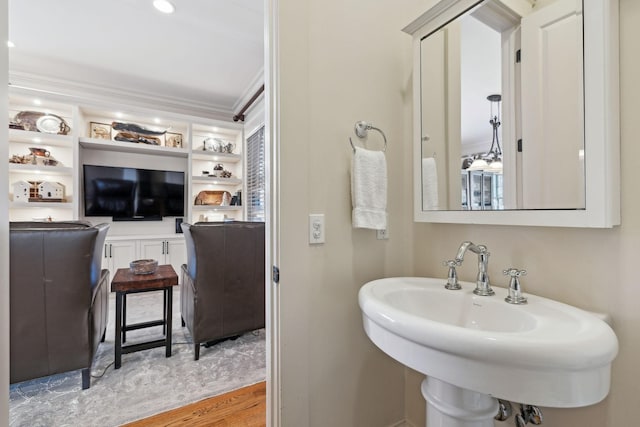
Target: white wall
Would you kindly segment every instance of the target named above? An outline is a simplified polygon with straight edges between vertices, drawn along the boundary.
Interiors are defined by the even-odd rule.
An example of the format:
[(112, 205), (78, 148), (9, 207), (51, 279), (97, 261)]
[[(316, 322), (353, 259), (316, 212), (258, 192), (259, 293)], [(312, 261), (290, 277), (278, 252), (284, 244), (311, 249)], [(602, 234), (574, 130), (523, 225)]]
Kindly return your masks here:
[[(341, 1), (280, 0), (278, 16), (280, 37), (279, 54), (280, 149), (281, 209), (280, 215), (281, 305), (282, 426), (334, 426), (365, 427), (388, 426), (404, 417), (404, 368), (377, 349), (364, 334), (356, 294), (363, 283), (376, 278), (406, 274), (411, 271), (411, 205), (410, 110), (405, 107), (411, 104), (411, 38), (400, 30), (426, 8), (413, 1), (386, 0), (374, 2), (363, 0)], [(349, 175), (351, 154), (348, 136), (356, 139), (352, 128), (357, 120), (368, 120), (385, 131), (388, 141), (387, 157), (389, 182), (388, 205), (390, 240), (377, 241), (374, 230), (352, 229)], [(308, 245), (308, 217), (309, 213), (324, 213), (326, 220), (326, 244), (318, 246)], [(370, 147), (380, 147), (379, 135), (371, 133)]]
[(265, 124), (265, 100), (264, 95), (259, 97), (245, 113), (244, 128), (244, 136), (245, 140), (249, 137)]
[[(640, 153), (637, 137), (640, 133), (640, 105), (638, 101), (640, 97), (640, 57), (637, 53), (637, 42), (640, 38), (640, 3), (636, 0), (620, 0), (621, 166), (622, 226), (603, 230), (464, 225), (415, 224), (413, 228), (415, 233), (414, 246), (415, 259), (414, 274), (425, 276), (445, 276), (446, 272), (440, 264), (442, 260), (450, 258), (463, 239), (486, 244), (491, 252), (489, 272), (493, 282), (505, 287), (506, 281), (500, 272), (503, 268), (513, 266), (527, 269), (528, 273), (522, 283), (524, 291), (552, 298), (587, 309), (609, 313), (613, 316), (614, 327), (620, 343), (620, 352), (613, 365), (611, 394), (599, 404), (584, 408), (572, 409), (555, 409), (543, 408), (546, 426), (617, 427), (638, 424), (635, 408), (640, 405), (640, 372), (637, 365), (640, 358), (639, 310), (640, 290), (637, 267), (640, 250), (640, 199), (638, 195), (637, 163)], [(406, 386), (407, 415), (415, 426), (424, 425), (424, 402), (420, 397), (419, 385), (420, 375), (408, 371)], [(458, 270), (462, 279), (474, 281), (476, 272), (475, 263), (469, 262)], [(495, 425), (514, 425), (510, 422)]]

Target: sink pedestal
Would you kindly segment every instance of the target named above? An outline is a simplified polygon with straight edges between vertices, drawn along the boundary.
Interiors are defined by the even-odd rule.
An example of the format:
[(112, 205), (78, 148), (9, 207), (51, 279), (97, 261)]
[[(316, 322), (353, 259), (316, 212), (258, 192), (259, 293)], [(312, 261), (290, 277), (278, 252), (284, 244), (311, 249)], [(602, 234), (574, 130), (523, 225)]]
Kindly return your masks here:
[(494, 418), (498, 411), (498, 401), (491, 396), (455, 386), (428, 376), (423, 380), (421, 388), (423, 396), (427, 402), (427, 427), (494, 427)]

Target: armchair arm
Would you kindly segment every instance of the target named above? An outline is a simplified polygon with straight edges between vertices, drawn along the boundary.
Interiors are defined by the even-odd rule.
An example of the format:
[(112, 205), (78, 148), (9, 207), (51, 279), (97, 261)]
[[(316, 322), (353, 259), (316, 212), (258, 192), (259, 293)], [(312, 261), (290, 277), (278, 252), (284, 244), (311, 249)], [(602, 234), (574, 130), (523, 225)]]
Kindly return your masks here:
[(100, 277), (96, 286), (92, 290), (92, 295), (91, 306), (93, 307), (95, 304), (97, 296), (101, 293), (101, 290), (106, 289), (107, 296), (109, 289), (109, 280), (110, 276), (109, 274), (109, 270), (103, 269), (100, 273)]
[(90, 344), (91, 342), (91, 359), (97, 348), (100, 341), (104, 341), (105, 337), (108, 320), (109, 282), (109, 270), (103, 269), (100, 274), (99, 282), (92, 289), (92, 299), (89, 314), (90, 322), (89, 326), (91, 333)]
[(182, 283), (180, 283), (180, 303), (183, 326), (186, 325), (193, 337), (194, 309), (195, 299), (196, 293), (194, 280), (189, 274), (187, 265), (183, 264), (181, 268), (182, 274)]

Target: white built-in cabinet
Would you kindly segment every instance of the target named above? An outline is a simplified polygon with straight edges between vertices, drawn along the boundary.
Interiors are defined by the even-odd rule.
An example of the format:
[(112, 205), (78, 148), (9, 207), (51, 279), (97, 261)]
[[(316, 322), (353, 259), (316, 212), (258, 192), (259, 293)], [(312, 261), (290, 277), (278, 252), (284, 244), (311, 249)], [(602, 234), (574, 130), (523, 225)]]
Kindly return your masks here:
[[(243, 189), (243, 164), (242, 160), (243, 138), (242, 129), (238, 128), (222, 127), (216, 124), (194, 123), (192, 127), (191, 148), (191, 174), (192, 194), (194, 201), (192, 208), (192, 222), (218, 220), (225, 216), (238, 218), (242, 213), (242, 206), (227, 204), (223, 206), (218, 206), (213, 210), (211, 206), (195, 204), (195, 199), (201, 191), (226, 191), (231, 197)], [(234, 148), (228, 152), (218, 152), (207, 150), (207, 142), (212, 140), (221, 141), (233, 144)], [(215, 171), (216, 166), (221, 167), (226, 171), (232, 173), (230, 178), (221, 177), (219, 171)]]
[(103, 257), (102, 268), (110, 270), (109, 271), (112, 278), (118, 268), (129, 268), (130, 261), (140, 259), (153, 259), (157, 260), (159, 265), (171, 264), (180, 279), (180, 269), (182, 264), (186, 263), (186, 247), (184, 239), (181, 235), (176, 236), (116, 236), (108, 237), (105, 242)]
[(112, 279), (117, 269), (122, 268), (128, 268), (131, 261), (138, 259), (138, 249), (137, 240), (110, 240), (105, 241), (102, 262), (102, 268), (109, 270)]
[(156, 259), (160, 265), (167, 264), (171, 264), (180, 278), (180, 271), (181, 265), (186, 263), (186, 246), (183, 238), (161, 238), (157, 239), (140, 239), (138, 243), (140, 259)]
[[(185, 175), (185, 221), (190, 223), (228, 219), (243, 220), (244, 206), (230, 204), (231, 198), (239, 192), (244, 193), (245, 184), (243, 180), (244, 160), (244, 133), (242, 124), (134, 107), (127, 107), (125, 102), (115, 105), (94, 105), (73, 101), (67, 97), (11, 87), (9, 102), (10, 122), (19, 112), (30, 111), (55, 115), (62, 118), (71, 129), (66, 135), (51, 134), (33, 130), (9, 129), (9, 155), (24, 156), (30, 154), (30, 148), (43, 148), (59, 163), (55, 166), (39, 164), (9, 164), (10, 221), (87, 219), (93, 222), (109, 222), (111, 218), (83, 218), (82, 165), (89, 164), (183, 171)], [(150, 145), (112, 140), (116, 133), (92, 133), (92, 124), (105, 124), (107, 129), (113, 121), (133, 123), (150, 128), (169, 129), (168, 134), (181, 134), (181, 146)], [(64, 186), (65, 196), (61, 201), (29, 201), (14, 194), (14, 188), (19, 189), (21, 184), (42, 181), (58, 183)], [(202, 192), (228, 192), (228, 201), (223, 205), (196, 205), (196, 197)], [(226, 152), (212, 152), (206, 142), (214, 139), (231, 143), (234, 148)], [(215, 167), (222, 167), (228, 176), (223, 177)], [(167, 221), (166, 233), (173, 230), (173, 224)], [(144, 229), (148, 224), (139, 224)]]
[[(50, 157), (39, 156), (31, 163), (9, 163), (9, 196), (11, 220), (21, 220), (25, 221), (54, 219), (67, 220), (77, 217), (78, 206), (77, 187), (77, 148), (74, 125), (74, 106), (59, 102), (51, 102), (46, 105), (38, 98), (21, 95), (11, 96), (9, 110), (10, 120), (14, 119), (19, 112), (35, 112), (30, 115), (32, 119), (24, 121), (26, 130), (9, 128), (9, 158), (29, 156), (32, 148), (45, 148)], [(51, 114), (64, 120), (72, 129), (65, 135), (37, 131), (37, 116), (39, 112)], [(40, 201), (29, 201), (28, 187), (44, 182), (64, 186), (64, 196)], [(45, 161), (55, 161), (56, 165), (44, 165)], [(34, 102), (41, 102), (35, 106)]]

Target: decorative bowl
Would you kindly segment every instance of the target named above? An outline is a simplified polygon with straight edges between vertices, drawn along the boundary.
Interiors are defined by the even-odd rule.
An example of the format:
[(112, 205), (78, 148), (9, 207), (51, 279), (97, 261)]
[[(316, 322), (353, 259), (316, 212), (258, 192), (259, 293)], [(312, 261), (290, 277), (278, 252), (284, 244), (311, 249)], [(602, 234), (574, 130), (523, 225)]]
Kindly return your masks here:
[(133, 274), (152, 274), (156, 272), (158, 265), (157, 260), (149, 259), (143, 259), (139, 260), (135, 260), (130, 263), (130, 269)]
[(38, 147), (29, 147), (29, 149), (33, 155), (41, 157), (50, 157), (50, 153), (47, 149)]

